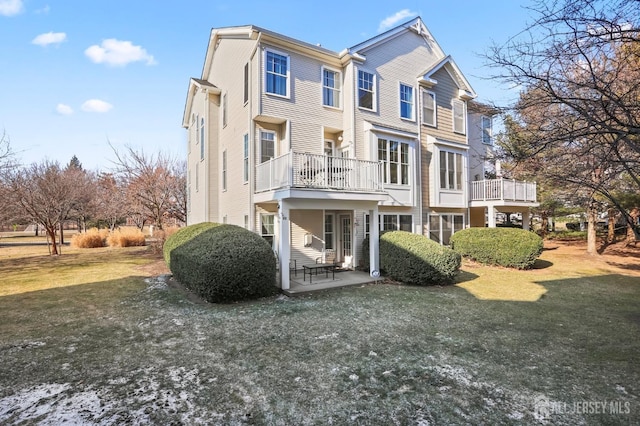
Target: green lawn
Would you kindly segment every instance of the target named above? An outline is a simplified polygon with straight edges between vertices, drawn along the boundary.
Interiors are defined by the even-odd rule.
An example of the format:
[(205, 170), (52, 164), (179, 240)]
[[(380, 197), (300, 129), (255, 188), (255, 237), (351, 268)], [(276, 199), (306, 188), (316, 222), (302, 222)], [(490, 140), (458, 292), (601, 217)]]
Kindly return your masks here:
[[(8, 256), (7, 247), (0, 247), (0, 368), (0, 423), (183, 424), (277, 424), (281, 425), (344, 424), (380, 425), (489, 424), (640, 424), (640, 276), (634, 258), (591, 261), (562, 246), (545, 252), (535, 271), (513, 271), (465, 263), (457, 286), (420, 288), (388, 284), (357, 287), (291, 298), (280, 297), (227, 306), (195, 303), (176, 287), (159, 281), (144, 282), (142, 265), (153, 259), (142, 249), (72, 251), (56, 259), (22, 255)], [(547, 419), (541, 419), (535, 401), (543, 401), (551, 411)], [(77, 276), (96, 276), (90, 283)], [(16, 281), (26, 281), (23, 292)], [(118, 271), (108, 279), (107, 270)], [(39, 274), (41, 286), (32, 278)], [(66, 279), (53, 279), (64, 272)]]

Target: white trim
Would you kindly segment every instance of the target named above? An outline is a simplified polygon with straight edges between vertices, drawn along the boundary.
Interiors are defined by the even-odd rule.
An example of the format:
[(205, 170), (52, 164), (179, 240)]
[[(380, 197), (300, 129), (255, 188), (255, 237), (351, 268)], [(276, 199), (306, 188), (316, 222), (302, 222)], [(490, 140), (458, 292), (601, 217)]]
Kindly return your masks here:
[[(355, 74), (356, 83), (355, 88), (356, 88), (355, 97), (356, 105), (358, 109), (365, 111), (373, 112), (377, 112), (378, 82), (377, 84), (378, 77), (376, 73), (360, 67), (356, 67)], [(361, 106), (360, 104), (359, 89), (360, 91), (359, 80), (359, 76), (360, 72), (366, 73), (373, 76), (372, 87), (372, 107), (371, 109)]]
[[(262, 76), (264, 95), (272, 96), (287, 99), (291, 99), (291, 74), (290, 70), (291, 64), (291, 58), (289, 54), (285, 52), (274, 49), (270, 47), (265, 47), (263, 51), (263, 69)], [(283, 95), (267, 91), (267, 57), (268, 53), (272, 53), (281, 56), (286, 57), (287, 61), (286, 72), (285, 79), (286, 77), (286, 93)]]
[[(399, 81), (398, 84), (398, 103), (399, 111), (398, 109), (400, 119), (405, 121), (416, 122), (416, 107), (417, 103), (416, 94), (416, 90), (415, 86)], [(412, 99), (411, 110), (411, 117), (402, 117), (402, 86), (411, 88)]]
[[(321, 94), (321, 103), (323, 107), (338, 110), (343, 110), (343, 86), (344, 88), (342, 72), (338, 69), (334, 68), (324, 65), (322, 65), (321, 70)], [(324, 99), (324, 74), (325, 70), (330, 71), (336, 73), (336, 81), (339, 86), (336, 90), (338, 91), (338, 106), (333, 106), (325, 104)]]
[[(422, 89), (420, 93), (420, 105), (421, 123), (427, 126), (432, 127), (437, 127), (437, 102), (436, 93), (432, 91), (428, 90)], [(433, 124), (425, 122), (424, 115), (424, 100), (423, 96), (425, 93), (432, 95), (433, 99)]]
[[(467, 117), (466, 102), (459, 99), (451, 99), (452, 113), (452, 129), (454, 133), (458, 134), (467, 135)], [(456, 130), (456, 119), (455, 108), (456, 104), (462, 106), (462, 118), (463, 122), (462, 123), (463, 127), (462, 131)]]

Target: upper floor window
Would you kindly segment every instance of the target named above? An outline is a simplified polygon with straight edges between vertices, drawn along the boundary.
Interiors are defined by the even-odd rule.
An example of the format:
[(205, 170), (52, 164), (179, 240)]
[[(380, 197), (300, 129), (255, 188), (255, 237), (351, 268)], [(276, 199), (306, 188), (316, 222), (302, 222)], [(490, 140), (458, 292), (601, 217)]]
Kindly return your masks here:
[(402, 142), (379, 138), (378, 141), (378, 160), (383, 163), (383, 182), (389, 184), (396, 184), (409, 185), (409, 144)]
[(331, 107), (340, 108), (340, 104), (341, 80), (339, 72), (329, 69), (323, 68), (322, 73), (323, 101), (323, 105)]
[(414, 111), (414, 87), (400, 83), (400, 114), (401, 118), (411, 120), (415, 120)]
[(204, 150), (205, 142), (205, 122), (204, 118), (201, 119), (200, 134), (200, 159), (202, 160), (204, 159), (205, 149)]
[(248, 182), (249, 178), (249, 135), (245, 134), (243, 138), (243, 180), (245, 183)]
[(272, 94), (287, 97), (289, 96), (289, 92), (288, 87), (289, 83), (288, 79), (289, 71), (289, 57), (272, 51), (266, 51), (266, 65), (265, 69), (266, 75), (266, 92)]
[(244, 76), (243, 97), (243, 102), (246, 103), (248, 102), (249, 92), (249, 65), (247, 62), (244, 67)]
[(436, 97), (435, 93), (427, 91), (422, 91), (422, 123), (431, 126), (436, 126)]
[(223, 127), (227, 125), (228, 107), (228, 97), (226, 92), (224, 95), (223, 93), (222, 106), (222, 115)]
[(462, 134), (466, 134), (466, 115), (465, 104), (462, 100), (453, 99), (452, 102), (453, 124), (453, 131)]
[(490, 117), (482, 116), (481, 120), (482, 132), (482, 143), (487, 144), (492, 144), (492, 121)]
[(459, 153), (444, 151), (439, 151), (440, 187), (441, 189), (456, 190), (462, 190), (463, 164), (463, 156)]
[(358, 106), (365, 109), (374, 110), (375, 84), (375, 75), (365, 71), (359, 70), (358, 73)]
[(260, 163), (266, 162), (275, 157), (275, 133), (268, 131), (260, 131)]

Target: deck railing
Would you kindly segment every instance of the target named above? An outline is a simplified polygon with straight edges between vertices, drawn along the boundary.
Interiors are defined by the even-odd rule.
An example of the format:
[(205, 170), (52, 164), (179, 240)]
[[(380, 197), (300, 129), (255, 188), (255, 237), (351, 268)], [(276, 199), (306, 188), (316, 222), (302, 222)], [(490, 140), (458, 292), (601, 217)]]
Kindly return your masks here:
[(256, 192), (260, 192), (290, 187), (343, 190), (348, 191), (377, 192), (383, 190), (381, 178), (381, 163), (379, 162), (306, 153), (290, 152), (260, 164), (256, 168)]
[(529, 202), (537, 202), (536, 189), (536, 183), (532, 182), (520, 181), (500, 178), (495, 179), (476, 181), (472, 182), (471, 201), (497, 201), (502, 200), (506, 201)]

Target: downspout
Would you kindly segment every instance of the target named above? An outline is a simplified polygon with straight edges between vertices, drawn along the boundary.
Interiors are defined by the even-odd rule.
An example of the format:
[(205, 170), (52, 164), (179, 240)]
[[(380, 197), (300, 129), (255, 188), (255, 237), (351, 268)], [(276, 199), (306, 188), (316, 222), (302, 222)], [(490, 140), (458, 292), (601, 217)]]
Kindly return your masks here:
[[(417, 159), (416, 160), (417, 167), (416, 167), (418, 175), (417, 178), (417, 200), (419, 208), (419, 216), (418, 220), (419, 234), (424, 235), (423, 219), (424, 215), (423, 210), (423, 196), (422, 165), (422, 124), (421, 115), (418, 110), (418, 102), (416, 102), (416, 111), (418, 127)], [(418, 95), (417, 99), (422, 99), (419, 81), (417, 84), (418, 90)]]
[[(256, 159), (255, 150), (255, 129), (256, 131), (255, 123), (252, 117), (253, 113), (253, 86), (250, 79), (248, 84), (249, 88), (248, 101), (248, 115), (249, 143), (250, 147), (249, 152), (249, 202), (250, 222), (249, 229), (252, 231), (257, 232), (257, 226), (256, 209), (254, 201), (255, 187), (255, 157)], [(250, 72), (253, 65), (256, 52), (257, 52), (260, 45), (261, 32), (258, 36), (255, 47), (250, 55), (249, 62)], [(258, 66), (258, 77), (257, 81), (260, 88), (260, 66)]]

